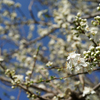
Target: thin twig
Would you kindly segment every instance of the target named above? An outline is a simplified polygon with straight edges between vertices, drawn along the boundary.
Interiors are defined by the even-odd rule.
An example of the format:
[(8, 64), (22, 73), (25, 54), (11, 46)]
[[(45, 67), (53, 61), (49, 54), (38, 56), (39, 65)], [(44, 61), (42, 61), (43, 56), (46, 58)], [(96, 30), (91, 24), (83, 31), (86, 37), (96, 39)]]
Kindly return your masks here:
[[(76, 75), (88, 74), (90, 72), (84, 72), (80, 73), (74, 74), (69, 74), (69, 76), (65, 77), (53, 77), (52, 79), (42, 80), (40, 82), (36, 82), (37, 84), (41, 82), (49, 82), (53, 80), (62, 79), (60, 80), (65, 79), (71, 77), (78, 76)], [(97, 71), (100, 70), (100, 68), (96, 68), (98, 69), (94, 69), (93, 71)]]
[(47, 26), (52, 24), (50, 23), (45, 22), (41, 21), (38, 21), (36, 20), (34, 15), (32, 11), (32, 6), (34, 2), (34, 0), (31, 0), (31, 1), (28, 8), (31, 16), (35, 23), (43, 25), (47, 25)]
[(32, 11), (32, 6), (34, 2), (34, 0), (31, 0), (28, 8), (31, 16), (34, 21), (37, 22), (35, 19), (35, 18)]
[(97, 84), (97, 85), (93, 87), (93, 91), (94, 89), (95, 91), (100, 88), (100, 83)]
[(34, 63), (32, 69), (32, 71), (29, 77), (29, 80), (31, 78), (33, 73), (36, 62), (39, 51), (39, 49), (40, 45), (37, 49), (35, 57), (36, 56), (35, 58), (34, 56)]
[(36, 96), (37, 97), (41, 100), (50, 100), (46, 98), (46, 99), (41, 96), (40, 96), (36, 94), (35, 94), (20, 84), (18, 86), (20, 87), (25, 91), (31, 94), (32, 95)]
[(17, 100), (19, 100), (21, 94), (21, 90), (20, 88), (17, 98)]
[(53, 28), (53, 30), (52, 28), (50, 32), (47, 33), (49, 34), (44, 35), (33, 40), (26, 44), (26, 45), (30, 45), (37, 42), (38, 41), (44, 38), (55, 31), (56, 30), (59, 28)]

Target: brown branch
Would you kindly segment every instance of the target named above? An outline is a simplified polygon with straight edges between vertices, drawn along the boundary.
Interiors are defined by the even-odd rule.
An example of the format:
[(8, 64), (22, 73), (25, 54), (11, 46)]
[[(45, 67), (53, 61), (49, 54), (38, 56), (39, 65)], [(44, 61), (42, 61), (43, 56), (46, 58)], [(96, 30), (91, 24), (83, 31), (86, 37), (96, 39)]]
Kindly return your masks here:
[(5, 68), (1, 63), (0, 61), (0, 66), (3, 70), (3, 71), (7, 70)]
[(34, 0), (31, 0), (28, 8), (31, 16), (34, 21), (37, 22), (35, 19), (35, 18), (32, 11), (32, 6), (34, 2)]
[[(30, 85), (30, 88), (32, 88), (45, 92), (55, 94), (57, 94), (57, 92), (53, 90), (53, 92), (51, 89), (47, 88), (42, 88), (34, 84)], [(4, 82), (9, 83), (9, 86), (11, 86), (11, 80), (7, 78), (1, 76), (0, 79), (3, 83)], [(25, 85), (24, 82), (20, 84), (24, 86)]]
[[(61, 90), (57, 87), (56, 87), (52, 81), (48, 82), (50, 83), (50, 87), (51, 86), (55, 89), (56, 93), (61, 93)], [(47, 80), (48, 80), (47, 77), (47, 75), (46, 77), (44, 73), (40, 71), (40, 74)]]
[(47, 89), (36, 86), (38, 85), (33, 84), (29, 86), (32, 88), (37, 89), (41, 91), (47, 92), (48, 93), (57, 94), (57, 92), (53, 90), (53, 92), (51, 89), (45, 88)]
[(21, 94), (21, 90), (20, 88), (17, 98), (17, 100), (19, 100)]
[(100, 83), (97, 84), (97, 85), (93, 87), (93, 91), (94, 89), (95, 91), (99, 89), (100, 87)]
[[(53, 80), (62, 79), (60, 80), (67, 78), (73, 77), (78, 75), (87, 74), (90, 72), (83, 72), (81, 73), (73, 74), (69, 74), (69, 76), (65, 77), (54, 77), (53, 79), (41, 80), (40, 82), (36, 82), (37, 84), (41, 82), (49, 82)], [(94, 69), (93, 71), (97, 71), (100, 70), (100, 68), (96, 68), (98, 69)]]
[(36, 94), (35, 94), (23, 86), (19, 84), (17, 85), (24, 90), (32, 95), (36, 96), (37, 97), (41, 100), (50, 100), (46, 98), (43, 98), (43, 97)]
[(50, 23), (39, 21), (36, 20), (34, 15), (32, 11), (32, 6), (34, 2), (34, 0), (31, 0), (31, 1), (28, 8), (31, 16), (35, 23), (37, 24), (46, 25), (44, 26), (49, 25), (50, 26), (52, 24)]
[(100, 14), (100, 12), (95, 12), (97, 13), (91, 13), (90, 15), (86, 15), (81, 18), (87, 19), (92, 18), (96, 16), (99, 16)]
[(32, 71), (29, 77), (29, 79), (30, 79), (33, 73), (36, 62), (39, 51), (39, 49), (40, 45), (37, 49), (36, 53), (35, 57), (36, 56), (34, 59), (34, 63), (32, 69)]
[(26, 45), (30, 45), (37, 42), (38, 41), (44, 38), (59, 28), (56, 28), (58, 27), (51, 29), (50, 33), (49, 31), (48, 34), (46, 34), (33, 40), (26, 44)]

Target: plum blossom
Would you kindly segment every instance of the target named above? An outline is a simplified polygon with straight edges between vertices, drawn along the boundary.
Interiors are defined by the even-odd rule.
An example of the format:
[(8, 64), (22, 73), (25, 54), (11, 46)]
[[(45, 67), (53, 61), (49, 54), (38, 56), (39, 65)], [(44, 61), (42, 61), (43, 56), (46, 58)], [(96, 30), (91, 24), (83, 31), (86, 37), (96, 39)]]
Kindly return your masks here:
[(83, 91), (82, 97), (83, 95), (83, 97), (88, 94), (94, 94), (95, 92), (92, 88), (88, 87), (85, 87)]
[(0, 58), (0, 62), (2, 62), (4, 60), (1, 56)]
[(81, 58), (80, 54), (78, 54), (74, 52), (70, 53), (67, 59), (68, 63), (67, 64), (67, 70), (70, 71), (70, 74), (74, 69), (75, 73), (82, 72), (80, 71), (84, 68), (87, 68), (88, 67), (88, 63), (86, 63), (84, 58)]
[(44, 84), (39, 84), (38, 87), (41, 88), (45, 89), (46, 88)]
[(18, 83), (19, 83), (23, 81), (23, 77), (25, 76), (22, 75), (14, 75), (13, 77), (15, 82)]
[(29, 75), (33, 72), (29, 70), (28, 70), (26, 73), (26, 75)]
[(53, 64), (54, 63), (50, 61), (45, 65), (48, 66), (52, 66)]

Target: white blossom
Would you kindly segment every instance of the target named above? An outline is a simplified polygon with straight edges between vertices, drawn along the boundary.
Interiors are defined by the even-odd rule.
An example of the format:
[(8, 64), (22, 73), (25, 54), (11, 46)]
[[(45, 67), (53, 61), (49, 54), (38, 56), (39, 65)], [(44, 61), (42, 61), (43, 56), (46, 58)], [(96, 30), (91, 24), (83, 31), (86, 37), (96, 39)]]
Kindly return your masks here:
[(41, 88), (45, 89), (46, 88), (44, 84), (39, 84), (38, 87)]
[(16, 7), (18, 8), (22, 6), (21, 5), (20, 3), (16, 3), (15, 6)]
[(99, 50), (100, 50), (100, 46), (97, 46), (96, 49)]
[(52, 100), (59, 100), (55, 95)]
[(11, 6), (14, 5), (14, 1), (10, 0), (3, 0), (3, 3), (9, 5), (7, 6)]
[(1, 25), (0, 27), (0, 31), (3, 31), (3, 27)]
[(55, 44), (55, 40), (51, 39), (49, 43), (49, 45), (54, 45)]
[(15, 100), (15, 97), (14, 96), (10, 96), (10, 98), (11, 100)]
[(68, 63), (67, 64), (67, 70), (71, 71), (69, 72), (75, 71), (76, 73), (81, 72), (82, 68), (87, 68), (88, 67), (88, 63), (86, 63), (84, 58), (81, 58), (80, 54), (78, 54), (74, 52), (73, 52), (71, 53), (70, 53), (67, 59)]
[(12, 12), (11, 15), (12, 18), (14, 18), (18, 15), (17, 14), (16, 12)]
[(26, 62), (30, 63), (32, 60), (32, 58), (31, 57), (27, 57), (26, 60)]
[(42, 19), (43, 20), (44, 19), (43, 14), (47, 12), (47, 10), (42, 10), (38, 12), (38, 17)]
[(28, 70), (26, 73), (26, 75), (29, 75), (33, 72), (29, 70)]
[(33, 55), (33, 58), (36, 59), (37, 55)]
[(31, 24), (30, 26), (30, 30), (33, 31), (34, 29), (34, 25)]
[(1, 56), (0, 58), (0, 62), (4, 61), (4, 60)]
[(23, 77), (25, 76), (21, 75), (14, 75), (13, 77), (15, 82), (18, 83), (23, 81)]
[(45, 65), (48, 66), (52, 66), (53, 64), (54, 63), (50, 61)]
[(82, 95), (83, 97), (88, 94), (94, 94), (95, 92), (92, 88), (88, 87), (84, 87), (83, 94)]

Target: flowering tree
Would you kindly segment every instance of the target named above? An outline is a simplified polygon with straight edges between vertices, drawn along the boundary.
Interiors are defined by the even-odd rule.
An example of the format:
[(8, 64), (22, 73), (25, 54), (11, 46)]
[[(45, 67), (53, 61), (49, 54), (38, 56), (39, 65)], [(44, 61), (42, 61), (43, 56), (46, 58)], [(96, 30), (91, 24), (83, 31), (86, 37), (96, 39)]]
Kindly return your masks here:
[[(4, 85), (16, 90), (17, 87), (20, 91), (17, 100), (19, 100), (21, 91), (26, 93), (27, 97), (31, 100), (100, 100), (100, 84), (96, 76), (97, 74), (94, 77), (92, 81), (91, 78), (87, 76), (90, 75), (95, 71), (99, 72), (100, 68), (100, 32), (99, 34), (100, 28), (100, 5), (98, 4), (100, 0), (41, 0), (33, 0), (29, 1), (30, 3), (28, 7), (29, 13), (31, 18), (27, 18), (24, 14), (25, 11), (21, 11), (21, 4), (16, 1), (12, 0), (0, 0), (0, 74), (0, 80)], [(37, 13), (33, 13), (33, 9), (35, 9)], [(39, 6), (42, 8), (39, 10)]]

